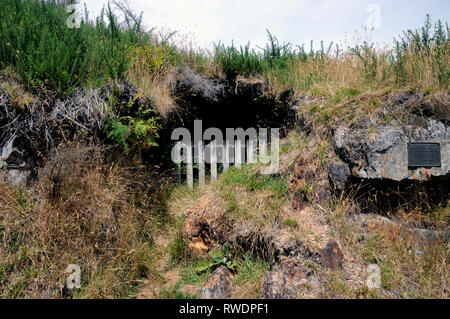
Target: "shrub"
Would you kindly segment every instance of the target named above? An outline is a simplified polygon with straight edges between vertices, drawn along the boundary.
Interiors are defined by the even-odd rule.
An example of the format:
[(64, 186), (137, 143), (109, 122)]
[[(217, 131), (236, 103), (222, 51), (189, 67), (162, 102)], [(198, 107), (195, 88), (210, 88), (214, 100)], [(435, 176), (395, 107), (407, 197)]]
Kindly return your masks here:
[(450, 47), (450, 33), (447, 23), (445, 29), (443, 23), (440, 19), (435, 23), (433, 29), (430, 16), (427, 14), (425, 24), (422, 28), (405, 32), (398, 40), (394, 38), (395, 47), (391, 55), (391, 59), (397, 82), (402, 84), (409, 82), (423, 83), (429, 86), (438, 86), (447, 89), (450, 81), (450, 61), (449, 57)]
[(109, 119), (106, 128), (108, 137), (115, 142), (117, 146), (122, 147), (125, 153), (128, 154), (131, 148), (135, 148), (139, 150), (147, 150), (152, 147), (159, 145), (155, 142), (159, 136), (158, 131), (161, 127), (158, 117), (154, 116), (153, 110), (149, 107), (138, 102), (141, 92), (128, 102), (121, 101), (115, 97), (113, 92), (110, 100), (112, 105), (111, 107), (112, 115)]
[(148, 39), (148, 33), (142, 32), (140, 20), (132, 23), (128, 20), (128, 24), (124, 27), (120, 26), (116, 17), (109, 6), (95, 21), (90, 21), (87, 11), (79, 28), (68, 28), (67, 23), (68, 15), (66, 9), (69, 2), (52, 0), (48, 1), (38, 0), (4, 0), (0, 12), (0, 64), (4, 66), (13, 65), (28, 87), (38, 91), (45, 89), (57, 89), (62, 96), (68, 94), (74, 87), (89, 84), (98, 84), (110, 79), (120, 79), (124, 77), (130, 62), (128, 57), (129, 47), (143, 42)]

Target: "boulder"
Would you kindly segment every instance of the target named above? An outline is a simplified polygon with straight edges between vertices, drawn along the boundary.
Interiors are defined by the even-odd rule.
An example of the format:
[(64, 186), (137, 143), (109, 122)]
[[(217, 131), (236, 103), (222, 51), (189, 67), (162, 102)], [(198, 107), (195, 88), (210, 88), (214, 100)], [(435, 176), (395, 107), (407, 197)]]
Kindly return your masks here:
[(12, 169), (10, 170), (0, 170), (0, 182), (6, 183), (16, 187), (25, 187), (29, 176), (30, 176), (31, 172), (26, 170)]
[(313, 297), (318, 290), (320, 283), (313, 269), (303, 265), (302, 261), (296, 258), (287, 258), (273, 268), (266, 276), (264, 280), (262, 296), (263, 299), (295, 299), (301, 297)]
[(334, 188), (338, 190), (342, 190), (344, 187), (348, 179), (351, 175), (348, 165), (341, 161), (338, 161), (331, 164), (327, 166), (328, 176), (330, 181)]
[(20, 187), (25, 186), (27, 181), (30, 174), (30, 170), (26, 170), (26, 162), (23, 158), (24, 152), (20, 150), (16, 147), (14, 147), (14, 142), (16, 138), (15, 136), (8, 140), (2, 148), (0, 148), (0, 182), (7, 183), (13, 186)]
[(336, 269), (342, 267), (343, 259), (344, 261), (344, 256), (342, 252), (337, 243), (333, 240), (332, 240), (330, 241), (329, 241), (325, 248), (322, 249), (320, 253), (320, 259), (322, 266), (327, 267), (325, 268)]
[[(341, 127), (337, 129), (334, 135), (334, 145), (336, 153), (340, 156), (341, 160), (348, 165), (352, 176), (364, 179), (388, 179), (396, 181), (408, 180), (429, 180), (435, 176), (450, 176), (450, 127), (446, 126), (443, 122), (429, 119), (427, 127), (413, 126), (412, 125), (403, 127), (397, 126), (388, 126), (369, 129), (365, 128), (354, 129)], [(434, 167), (430, 168), (424, 167), (414, 169), (408, 168), (408, 161), (407, 146), (408, 142), (431, 142), (440, 143), (441, 151), (441, 167)]]
[(232, 293), (232, 282), (231, 280), (232, 276), (229, 270), (225, 266), (221, 266), (213, 272), (213, 273), (208, 279), (206, 285), (202, 288), (201, 295), (202, 299), (223, 299), (230, 298)]
[(296, 240), (292, 237), (292, 234), (288, 231), (283, 229), (278, 233), (276, 235), (273, 239), (273, 243), (275, 251), (275, 256), (290, 256), (290, 255), (294, 256), (298, 255), (299, 251), (299, 245)]
[(217, 202), (217, 197), (210, 194), (206, 194), (198, 200), (192, 208), (186, 213), (182, 229), (183, 235), (187, 240), (189, 253), (194, 256), (205, 255), (208, 251), (216, 242), (221, 244), (225, 242), (224, 238), (228, 228), (227, 223), (224, 218), (225, 211), (221, 209)]
[(0, 149), (0, 169), (8, 168), (9, 169), (13, 168), (14, 169), (25, 167), (25, 163), (22, 159), (24, 152), (19, 150), (17, 147), (14, 147), (14, 142), (16, 138), (15, 136), (10, 138), (8, 142)]
[(369, 233), (381, 233), (384, 237), (396, 242), (401, 238), (405, 239), (412, 238), (417, 243), (424, 245), (429, 245), (441, 241), (447, 244), (450, 240), (450, 228), (448, 227), (444, 230), (439, 230), (418, 228), (405, 225), (399, 223), (386, 217), (372, 214), (366, 214), (360, 215), (358, 217), (364, 230)]

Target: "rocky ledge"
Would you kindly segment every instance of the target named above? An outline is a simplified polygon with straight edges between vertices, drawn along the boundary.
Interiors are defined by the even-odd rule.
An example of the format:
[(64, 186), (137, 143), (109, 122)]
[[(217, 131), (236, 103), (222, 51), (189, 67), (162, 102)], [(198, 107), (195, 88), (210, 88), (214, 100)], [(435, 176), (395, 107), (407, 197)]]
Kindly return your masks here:
[[(338, 128), (334, 135), (334, 147), (342, 162), (329, 167), (329, 175), (337, 186), (341, 185), (349, 175), (364, 179), (389, 179), (394, 181), (411, 180), (417, 180), (422, 181), (429, 180), (433, 177), (450, 176), (450, 127), (440, 121), (429, 119), (425, 127), (408, 125), (409, 126), (385, 126), (377, 127), (369, 126), (365, 128), (354, 129), (343, 127)], [(426, 167), (412, 168), (408, 167), (408, 155), (407, 146), (409, 142), (431, 142), (440, 144), (441, 158), (441, 167)]]

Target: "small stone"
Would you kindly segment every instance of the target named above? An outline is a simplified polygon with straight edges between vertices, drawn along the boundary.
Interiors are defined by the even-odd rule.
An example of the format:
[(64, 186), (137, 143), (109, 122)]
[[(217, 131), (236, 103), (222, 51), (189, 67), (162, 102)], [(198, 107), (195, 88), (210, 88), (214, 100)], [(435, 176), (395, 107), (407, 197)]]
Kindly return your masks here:
[(343, 254), (337, 243), (333, 240), (329, 242), (328, 243), (325, 248), (321, 251), (320, 255), (320, 259), (323, 266), (327, 268), (334, 269), (338, 269), (336, 268), (342, 267), (342, 263), (344, 259), (344, 255)]
[(278, 256), (282, 256), (297, 255), (299, 250), (299, 246), (297, 242), (292, 236), (290, 232), (285, 230), (281, 230), (279, 234), (277, 234), (273, 240), (275, 251), (275, 255)]
[(213, 272), (213, 273), (208, 279), (206, 285), (202, 289), (201, 295), (202, 299), (223, 299), (230, 298), (232, 293), (232, 283), (231, 278), (232, 276), (230, 272), (225, 266), (221, 266)]
[(339, 161), (329, 165), (327, 169), (328, 171), (328, 176), (331, 183), (334, 187), (334, 188), (338, 190), (342, 190), (351, 174), (347, 164), (341, 161)]

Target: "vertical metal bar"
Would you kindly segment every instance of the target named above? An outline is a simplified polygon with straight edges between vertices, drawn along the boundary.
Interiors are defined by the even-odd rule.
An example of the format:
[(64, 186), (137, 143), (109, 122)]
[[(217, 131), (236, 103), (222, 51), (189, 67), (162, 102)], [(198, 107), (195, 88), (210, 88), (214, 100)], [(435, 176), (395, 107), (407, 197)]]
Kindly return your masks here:
[(186, 158), (187, 170), (187, 183), (190, 188), (193, 188), (194, 183), (193, 182), (193, 156), (192, 146), (191, 142), (189, 142), (186, 147), (187, 154)]
[(217, 179), (217, 153), (216, 142), (215, 140), (211, 142), (211, 181), (213, 181)]
[(242, 163), (241, 143), (240, 139), (237, 139), (235, 143), (235, 164), (236, 168), (241, 169)]
[(230, 157), (230, 147), (229, 142), (227, 139), (225, 142), (225, 149), (223, 153), (223, 172), (225, 172), (229, 169)]
[(198, 143), (198, 154), (199, 174), (199, 184), (200, 186), (204, 186), (205, 184), (205, 165), (204, 152), (203, 143), (204, 142), (200, 141)]

